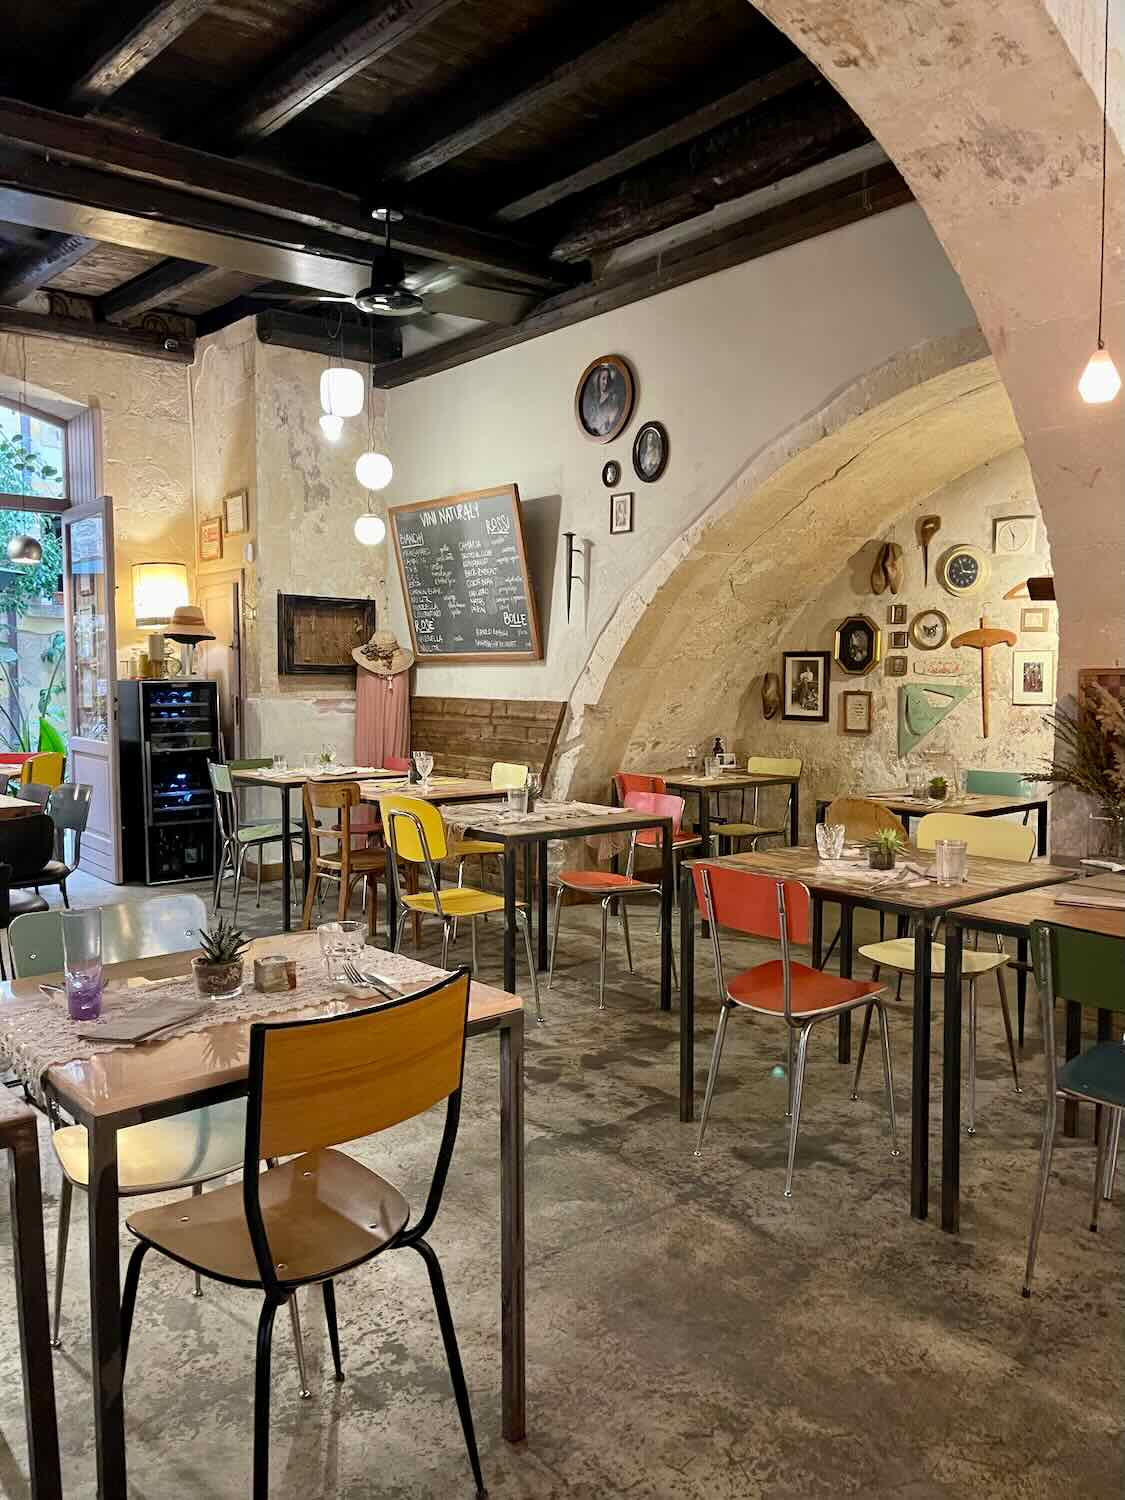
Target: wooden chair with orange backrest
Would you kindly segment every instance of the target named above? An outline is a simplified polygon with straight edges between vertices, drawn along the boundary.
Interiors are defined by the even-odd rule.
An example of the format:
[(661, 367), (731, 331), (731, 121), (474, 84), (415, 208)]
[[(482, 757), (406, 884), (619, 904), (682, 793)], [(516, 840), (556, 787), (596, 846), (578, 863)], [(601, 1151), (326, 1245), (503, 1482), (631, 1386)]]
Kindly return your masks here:
[[(307, 781), (304, 786), (304, 811), (309, 833), (311, 866), (302, 920), (303, 928), (309, 928), (315, 899), (321, 880), (338, 882), (338, 920), (345, 919), (355, 884), (367, 880), (367, 903), (369, 928), (372, 933), (377, 930), (377, 877), (386, 872), (386, 856), (383, 848), (353, 847), (353, 839), (366, 839), (370, 831), (366, 826), (351, 829), (351, 810), (361, 804), (360, 784), (354, 782), (322, 783)], [(338, 823), (325, 827), (318, 819), (318, 809), (338, 812)]]
[[(138, 1241), (130, 1261), (123, 1294), (122, 1366), (127, 1358), (142, 1261), (150, 1248), (218, 1282), (261, 1292), (264, 1298), (258, 1323), (252, 1493), (255, 1500), (268, 1498), (271, 1342), (275, 1315), (303, 1287), (320, 1286), (337, 1382), (343, 1379), (333, 1280), (390, 1250), (410, 1248), (418, 1253), (427, 1267), (469, 1459), (479, 1495), (484, 1493), (470, 1403), (440, 1262), (426, 1239), (440, 1206), (459, 1125), (469, 990), (469, 972), (463, 969), (421, 992), (360, 1010), (324, 1018), (256, 1023), (251, 1026), (243, 1181), (186, 1203), (181, 1201), (131, 1214), (127, 1225)], [(425, 1206), (413, 1225), (410, 1206), (399, 1189), (338, 1147), (417, 1117), (444, 1101), (445, 1121)]]

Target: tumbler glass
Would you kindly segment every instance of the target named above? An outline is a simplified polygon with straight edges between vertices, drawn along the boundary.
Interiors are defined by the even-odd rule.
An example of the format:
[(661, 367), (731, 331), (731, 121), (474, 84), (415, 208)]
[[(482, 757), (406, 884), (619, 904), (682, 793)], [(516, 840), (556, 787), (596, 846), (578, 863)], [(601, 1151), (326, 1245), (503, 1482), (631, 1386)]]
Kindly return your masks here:
[(529, 788), (525, 785), (521, 787), (511, 787), (507, 789), (507, 805), (510, 811), (518, 813), (527, 813), (529, 804)]
[(953, 886), (963, 883), (967, 880), (967, 841), (952, 839), (940, 839), (935, 842), (935, 866), (938, 884), (942, 886)]
[(272, 758), (272, 770), (279, 773), (285, 773), (288, 769), (288, 759), (286, 755), (282, 754), (275, 754)]
[(843, 856), (846, 830), (843, 824), (818, 823), (815, 828), (817, 850), (819, 858), (823, 860), (840, 860)]
[(341, 978), (340, 970), (346, 962), (358, 963), (365, 943), (365, 924), (356, 920), (322, 922), (318, 927), (318, 936), (329, 979), (334, 981)]
[(104, 981), (103, 975), (100, 908), (78, 911), (66, 911), (61, 914), (64, 961), (65, 985), (69, 1016), (76, 1021), (96, 1020), (100, 1015)]

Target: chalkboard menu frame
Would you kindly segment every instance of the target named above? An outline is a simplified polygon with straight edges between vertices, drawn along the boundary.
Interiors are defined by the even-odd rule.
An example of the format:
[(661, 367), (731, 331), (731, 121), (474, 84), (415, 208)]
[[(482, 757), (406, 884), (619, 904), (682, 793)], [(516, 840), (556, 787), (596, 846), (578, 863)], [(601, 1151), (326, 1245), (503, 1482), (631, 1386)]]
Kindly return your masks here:
[[(529, 572), (521, 504), (517, 485), (511, 484), (388, 508), (388, 516), (416, 664), (459, 662), (489, 663), (542, 661), (543, 654), (537, 603)], [(528, 651), (424, 652), (419, 646), (411, 597), (407, 584), (398, 527), (398, 517), (466, 502), (490, 499), (496, 496), (506, 496), (510, 500), (515, 542), (526, 603), (532, 648)]]

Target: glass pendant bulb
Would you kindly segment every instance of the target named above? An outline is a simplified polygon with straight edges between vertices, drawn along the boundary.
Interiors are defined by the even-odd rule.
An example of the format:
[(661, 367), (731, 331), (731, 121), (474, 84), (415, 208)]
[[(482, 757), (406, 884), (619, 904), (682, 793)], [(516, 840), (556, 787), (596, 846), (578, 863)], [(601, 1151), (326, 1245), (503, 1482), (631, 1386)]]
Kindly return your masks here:
[(327, 441), (335, 443), (339, 440), (343, 430), (344, 421), (343, 417), (334, 413), (323, 413), (319, 419), (319, 424), (323, 434)]
[(384, 539), (386, 532), (386, 527), (382, 518), (369, 512), (365, 512), (358, 517), (354, 524), (354, 533), (357, 541), (364, 545), (370, 546), (379, 545)]
[(42, 561), (43, 553), (42, 545), (38, 539), (28, 534), (19, 534), (12, 537), (8, 543), (7, 550), (7, 556), (11, 561), (28, 566), (38, 565)]
[(363, 486), (371, 490), (381, 490), (387, 487), (393, 476), (393, 467), (391, 461), (385, 454), (369, 450), (358, 457), (355, 467), (356, 477)]
[(1083, 401), (1089, 404), (1104, 404), (1114, 400), (1121, 388), (1121, 378), (1109, 353), (1104, 347), (1099, 347), (1087, 364), (1078, 383), (1078, 389)]
[(363, 377), (358, 371), (344, 367), (331, 367), (322, 372), (320, 383), (320, 393), (322, 408), (325, 413), (343, 418), (357, 416), (363, 408), (365, 387)]

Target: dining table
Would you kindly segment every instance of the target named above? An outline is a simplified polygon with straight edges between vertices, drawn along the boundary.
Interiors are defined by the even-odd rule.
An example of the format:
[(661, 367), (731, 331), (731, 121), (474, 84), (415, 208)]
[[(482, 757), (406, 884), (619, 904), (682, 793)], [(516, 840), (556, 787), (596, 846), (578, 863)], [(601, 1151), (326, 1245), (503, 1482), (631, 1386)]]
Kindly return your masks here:
[[(905, 789), (877, 790), (842, 793), (838, 796), (858, 797), (879, 802), (901, 819), (909, 836), (912, 820), (937, 812), (962, 814), (987, 818), (1015, 814), (1036, 815), (1037, 839), (1036, 854), (1044, 858), (1048, 851), (1048, 793), (1023, 795), (998, 795), (957, 792), (940, 800), (914, 794)], [(822, 823), (835, 796), (822, 796), (817, 799), (815, 821)]]
[[(815, 847), (798, 847), (685, 862), (681, 883), (680, 1048), (680, 1120), (687, 1122), (694, 1117), (694, 882), (690, 873), (694, 865), (704, 863), (802, 883), (809, 889), (812, 905), (811, 940), (813, 965), (823, 964), (823, 906), (828, 902), (839, 904), (841, 925), (839, 971), (842, 977), (852, 978), (854, 912), (859, 907), (892, 914), (913, 926), (914, 955), (913, 994), (910, 1212), (917, 1220), (928, 1217), (930, 1142), (929, 1138), (932, 949), (935, 926), (952, 911), (984, 900), (1077, 879), (1075, 871), (1036, 861), (1027, 864), (969, 855), (966, 879), (957, 885), (938, 884), (929, 854), (914, 855), (889, 872), (871, 870), (863, 856), (821, 861)], [(839, 1020), (838, 1060), (850, 1062), (851, 1016)], [(943, 1173), (955, 1163), (943, 1157)], [(945, 1043), (950, 1043), (947, 1007)]]
[(693, 796), (697, 798), (698, 815), (694, 827), (701, 838), (704, 851), (710, 852), (711, 804), (712, 795), (776, 786), (789, 788), (788, 825), (788, 840), (791, 845), (798, 844), (800, 772), (792, 776), (759, 774), (731, 767), (712, 776), (690, 770), (673, 770), (660, 773), (667, 791), (687, 799)]
[[(255, 939), (245, 955), (249, 973), (255, 956), (282, 952), (297, 964), (296, 990), (263, 994), (247, 986), (236, 999), (213, 1002), (209, 1010), (162, 1039), (128, 1047), (79, 1039), (60, 999), (41, 990), (43, 976), (0, 983), (0, 1052), (35, 1098), (86, 1127), (88, 1135), (88, 1194), (92, 1390), (96, 1441), (97, 1491), (102, 1500), (122, 1500), (127, 1493), (121, 1331), (120, 1218), (117, 1135), (123, 1128), (246, 1095), (250, 1026), (254, 1020), (294, 1019), (358, 1010), (380, 998), (372, 990), (327, 981), (315, 932)], [(526, 1436), (523, 1070), (523, 1000), (473, 980), (469, 993), (468, 1037), (499, 1036), (500, 1271), (501, 1421), (503, 1437), (516, 1443)], [(167, 980), (172, 993), (190, 982), (189, 952), (106, 966), (104, 1013), (119, 1014), (139, 997), (152, 1002), (151, 980)], [(359, 965), (404, 991), (433, 983), (443, 972), (401, 955), (366, 949)], [(129, 979), (147, 981), (144, 989), (128, 988)]]
[(40, 804), (31, 800), (7, 794), (0, 794), (0, 820), (8, 820), (40, 812), (43, 810)]
[[(1125, 882), (1120, 875), (1096, 876), (1061, 888), (1032, 889), (981, 900), (948, 912), (944, 936), (945, 949), (942, 1136), (943, 1140), (942, 1229), (956, 1234), (960, 1221), (961, 1060), (962, 974), (965, 933), (995, 934), (1018, 941), (1020, 951), (1026, 954), (1031, 924), (1038, 921), (1125, 940)], [(1082, 1009), (1076, 1002), (1066, 1001), (1065, 1053), (1068, 1060), (1081, 1051)], [(1068, 1099), (1063, 1110), (1063, 1130), (1066, 1135), (1078, 1134), (1079, 1103)], [(1098, 1011), (1098, 1040), (1109, 1040), (1112, 1026), (1112, 1011)], [(1125, 961), (1119, 974), (1106, 976), (1107, 984), (1125, 985)]]

